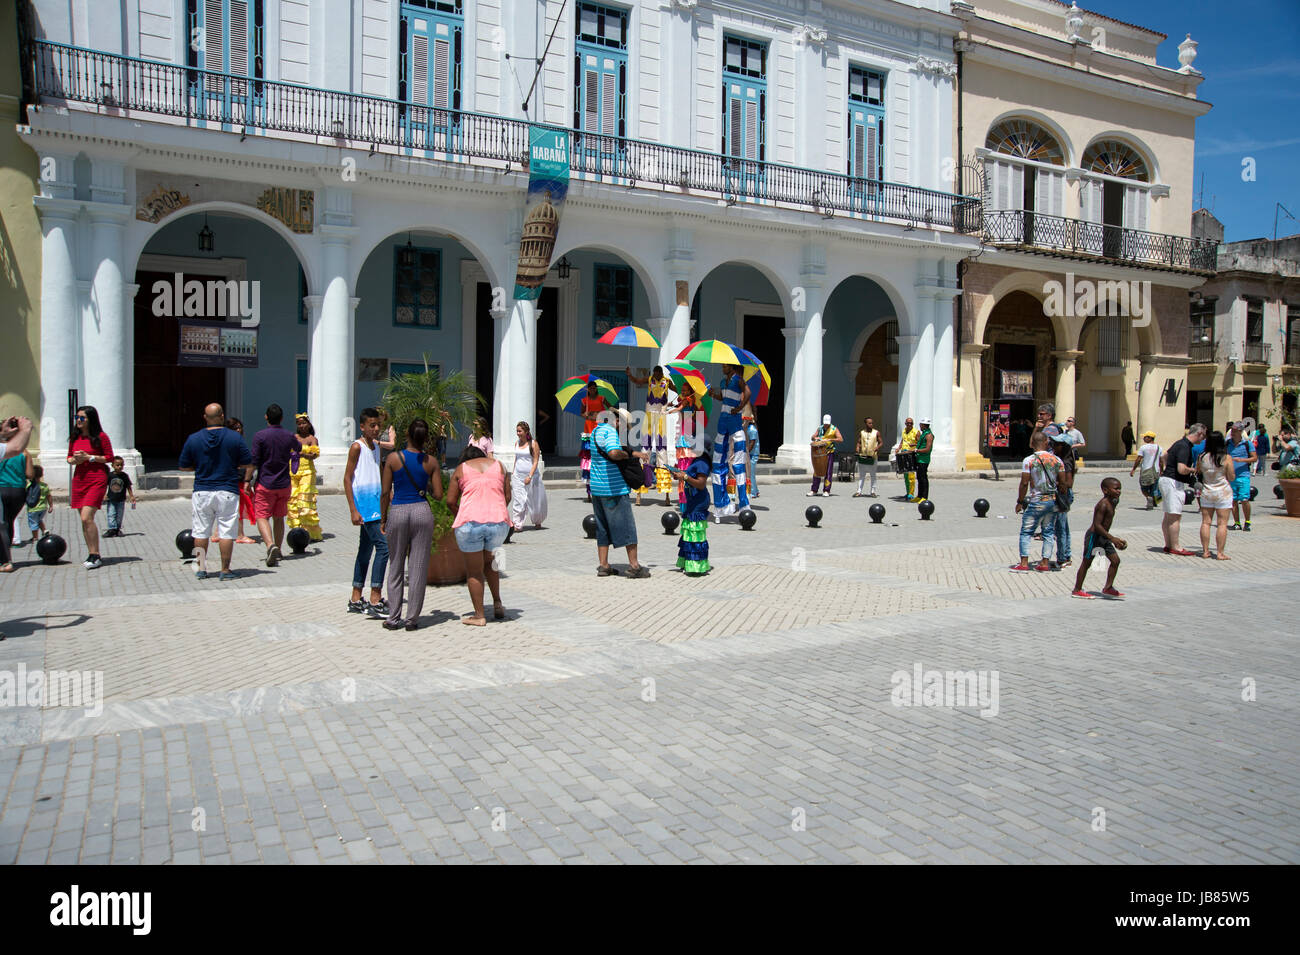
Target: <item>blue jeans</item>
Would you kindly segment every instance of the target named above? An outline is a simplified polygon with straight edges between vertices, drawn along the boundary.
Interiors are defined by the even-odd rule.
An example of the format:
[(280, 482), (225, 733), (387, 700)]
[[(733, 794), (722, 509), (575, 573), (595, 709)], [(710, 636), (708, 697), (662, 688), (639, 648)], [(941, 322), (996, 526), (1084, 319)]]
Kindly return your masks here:
[[(1057, 511), (1054, 531), (1058, 556), (1058, 560), (1063, 561), (1071, 559), (1072, 550), (1067, 512)], [(1065, 493), (1067, 502), (1072, 506), (1074, 499), (1073, 490), (1069, 489)]]
[(1034, 533), (1041, 526), (1043, 536), (1042, 547), (1042, 561), (1051, 561), (1056, 531), (1056, 522), (1057, 514), (1054, 501), (1026, 501), (1025, 508), (1022, 514), (1022, 523), (1020, 531), (1019, 550), (1021, 559), (1028, 559), (1030, 552)]
[(388, 558), (388, 545), (380, 530), (381, 521), (364, 522), (359, 528), (360, 532), (358, 548), (354, 569), (353, 587), (359, 589), (363, 586), (367, 568), (371, 561), (371, 553), (374, 552), (374, 562), (371, 571), (371, 589), (382, 589)]
[(108, 528), (110, 530), (120, 530), (125, 507), (125, 501), (114, 502), (110, 501), (105, 504)]

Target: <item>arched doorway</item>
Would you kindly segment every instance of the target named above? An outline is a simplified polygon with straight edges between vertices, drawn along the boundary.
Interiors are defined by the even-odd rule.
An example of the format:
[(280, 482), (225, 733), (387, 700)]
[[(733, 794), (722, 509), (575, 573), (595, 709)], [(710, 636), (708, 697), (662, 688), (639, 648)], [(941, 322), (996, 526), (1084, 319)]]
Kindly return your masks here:
[(186, 214), (163, 225), (148, 240), (136, 265), (134, 325), (134, 414), (136, 446), (148, 468), (172, 469), (185, 438), (201, 426), (204, 405), (216, 401), (224, 405), (228, 417), (243, 418), (249, 436), (262, 425), (264, 409), (273, 402), (281, 405), (287, 417), (300, 410), (294, 359), (307, 353), (306, 275), (293, 248), (273, 228), (249, 215), (211, 211)]
[(854, 396), (855, 418), (852, 426), (855, 431), (861, 428), (865, 419), (870, 417), (885, 441), (891, 444), (898, 439), (897, 427), (899, 396), (899, 366), (898, 323), (891, 319), (879, 322), (868, 335), (857, 357), (858, 370), (854, 380)]
[(1018, 459), (1027, 455), (1037, 404), (1054, 401), (1053, 359), (1054, 329), (1044, 315), (1042, 302), (1025, 291), (1012, 291), (994, 305), (984, 331), (983, 342), (987, 345), (981, 365), (981, 425), (992, 459)]

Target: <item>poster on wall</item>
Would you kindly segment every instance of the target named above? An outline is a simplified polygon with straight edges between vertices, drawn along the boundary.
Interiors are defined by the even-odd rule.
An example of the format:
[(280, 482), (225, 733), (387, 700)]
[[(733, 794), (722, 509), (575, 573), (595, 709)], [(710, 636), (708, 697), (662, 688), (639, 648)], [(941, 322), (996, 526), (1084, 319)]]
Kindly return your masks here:
[(987, 423), (987, 439), (989, 448), (1009, 448), (1010, 404), (1001, 404), (989, 409)]
[(1033, 400), (1033, 379), (1034, 373), (1030, 371), (1010, 371), (1002, 370), (1001, 375), (1001, 398), (1028, 399)]
[(257, 328), (245, 328), (238, 324), (214, 321), (184, 320), (179, 323), (178, 366), (205, 367), (258, 368)]
[(567, 131), (535, 127), (529, 127), (529, 186), (526, 200), (514, 294), (515, 300), (535, 300), (540, 296), (543, 283), (549, 269), (558, 229), (560, 211), (566, 198), (569, 181), (569, 140)]

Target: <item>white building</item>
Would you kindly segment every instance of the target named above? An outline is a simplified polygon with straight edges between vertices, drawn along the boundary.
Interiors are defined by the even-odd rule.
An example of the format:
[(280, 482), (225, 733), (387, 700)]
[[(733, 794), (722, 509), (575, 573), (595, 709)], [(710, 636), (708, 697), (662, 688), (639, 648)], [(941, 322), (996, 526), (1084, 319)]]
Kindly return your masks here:
[[(42, 456), (62, 475), (69, 388), (99, 409), (104, 429), (137, 472), (145, 459), (168, 467), (208, 401), (219, 400), (255, 432), (268, 402), (311, 414), (323, 448), (322, 475), (335, 481), (360, 408), (378, 401), (378, 378), (428, 359), (475, 375), (503, 444), (519, 419), (535, 422), (545, 451), (577, 454), (580, 419), (557, 413), (552, 393), (566, 376), (598, 370), (640, 406), (621, 369), (671, 359), (692, 339), (720, 337), (758, 352), (774, 375), (771, 404), (758, 412), (764, 450), (806, 465), (809, 438), (825, 411), (852, 434), (857, 370), (872, 333), (900, 367), (880, 413), (893, 440), (904, 415), (933, 418), (936, 471), (953, 467), (953, 309), (957, 262), (979, 244), (959, 229), (974, 218), (953, 191), (954, 34), (960, 23), (936, 0), (561, 3), (557, 0), (134, 0), (34, 0), (33, 87), (25, 138), (42, 160), (39, 208), (44, 231), (41, 330)], [(528, 124), (567, 127), (571, 136), (571, 180), (548, 278), (539, 302), (511, 300), (527, 180)], [(256, 281), (260, 306), (256, 340), (233, 349), (250, 368), (177, 366), (181, 323), (166, 313), (177, 272), (187, 281)], [(594, 341), (603, 329), (630, 322), (652, 330), (663, 350), (630, 354)], [(222, 332), (187, 329), (186, 347), (207, 335)]]

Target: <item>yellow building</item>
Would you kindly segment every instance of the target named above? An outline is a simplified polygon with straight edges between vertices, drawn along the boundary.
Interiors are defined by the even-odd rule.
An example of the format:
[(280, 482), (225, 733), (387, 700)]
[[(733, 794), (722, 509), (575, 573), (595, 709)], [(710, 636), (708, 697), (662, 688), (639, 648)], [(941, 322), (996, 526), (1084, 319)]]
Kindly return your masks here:
[(1121, 457), (1120, 431), (1129, 420), (1137, 433), (1153, 427), (1165, 444), (1181, 435), (1188, 360), (1187, 296), (1214, 268), (1214, 243), (1190, 237), (1195, 120), (1211, 108), (1195, 96), (1203, 76), (1192, 66), (1196, 44), (1189, 39), (1179, 46), (1179, 68), (1155, 62), (1161, 33), (1047, 0), (956, 0), (951, 9), (963, 22), (957, 43), (960, 75), (957, 140), (963, 157), (963, 193), (983, 189), (985, 250), (963, 263), (959, 362), (954, 398), (959, 460), (969, 468), (988, 466), (990, 433), (995, 456), (1022, 456), (1037, 404), (1054, 402), (1058, 421), (1073, 416), (1088, 442), (1083, 457)]
[[(40, 414), (39, 378), (41, 263), (42, 231), (31, 197), (36, 194), (39, 169), (36, 154), (16, 135), (15, 128), (20, 121), (21, 83), (19, 47), (15, 5), (0, 5), (0, 93), (0, 279), (0, 314), (3, 318), (5, 347), (0, 350), (0, 415), (24, 415), (38, 421)], [(39, 434), (33, 434), (32, 447), (38, 446)]]

